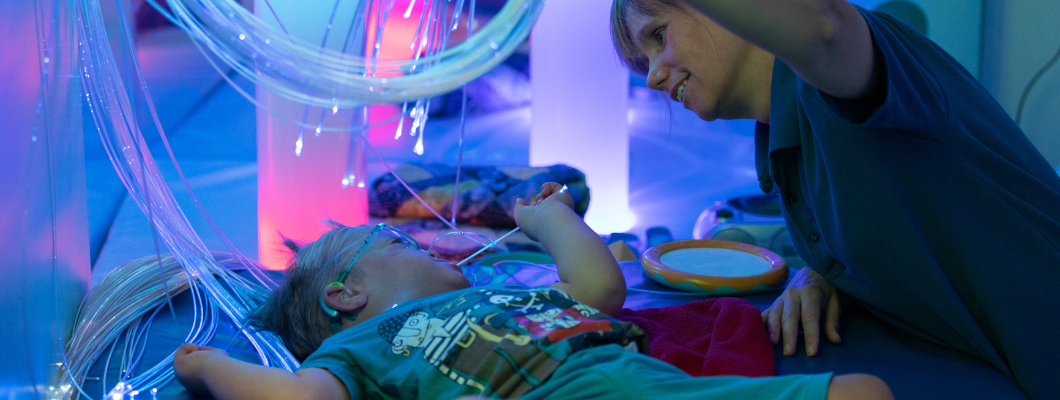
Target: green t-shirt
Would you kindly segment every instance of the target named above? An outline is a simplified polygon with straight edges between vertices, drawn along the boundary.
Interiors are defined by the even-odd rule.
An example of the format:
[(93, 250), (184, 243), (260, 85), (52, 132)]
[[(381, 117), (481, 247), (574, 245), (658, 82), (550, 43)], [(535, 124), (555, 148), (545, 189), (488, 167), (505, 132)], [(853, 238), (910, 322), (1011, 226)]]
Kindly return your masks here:
[(630, 323), (616, 320), (576, 301), (564, 292), (546, 287), (530, 288), (508, 284), (493, 284), (437, 295), (403, 304), (328, 339), (302, 364), (302, 368), (325, 368), (341, 380), (354, 398), (452, 398), (469, 394), (506, 398), (518, 397), (541, 384), (575, 351), (602, 345), (614, 344), (645, 351), (643, 331)]

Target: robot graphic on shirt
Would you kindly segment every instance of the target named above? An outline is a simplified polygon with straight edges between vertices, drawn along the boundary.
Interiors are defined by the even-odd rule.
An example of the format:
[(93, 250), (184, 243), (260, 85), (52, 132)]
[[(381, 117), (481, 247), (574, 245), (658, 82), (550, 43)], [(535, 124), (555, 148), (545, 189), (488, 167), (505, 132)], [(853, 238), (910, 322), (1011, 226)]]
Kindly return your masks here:
[(390, 346), (390, 352), (396, 355), (410, 357), (415, 349), (423, 349), (423, 359), (443, 374), (458, 384), (480, 388), (484, 387), (471, 374), (454, 367), (458, 361), (461, 351), (473, 347), (491, 348), (502, 342), (519, 347), (528, 345), (532, 337), (508, 330), (495, 331), (493, 328), (480, 326), (478, 318), (471, 316), (493, 292), (487, 291), (477, 291), (462, 295), (441, 307), (437, 311), (426, 308), (413, 309), (385, 319), (378, 327), (378, 333)]
[[(499, 291), (483, 289), (464, 294), (448, 302), (406, 311), (383, 320), (378, 327), (379, 336), (389, 345), (391, 354), (408, 357), (417, 349), (422, 349), (423, 359), (455, 383), (480, 389), (484, 388), (483, 382), (516, 378), (500, 378), (519, 373), (504, 366), (511, 364), (512, 360), (523, 362), (544, 353), (542, 346), (549, 346), (573, 335), (594, 332), (612, 332), (611, 322), (590, 320), (599, 312), (593, 308), (579, 304), (564, 293), (554, 290), (509, 290)], [(558, 359), (540, 364), (534, 373), (544, 374), (558, 365)], [(475, 371), (495, 371), (489, 376), (477, 376)], [(481, 365), (494, 365), (498, 368), (481, 369)]]
[(394, 354), (407, 356), (411, 355), (411, 349), (426, 347), (434, 343), (440, 344), (432, 347), (433, 351), (426, 355), (433, 363), (443, 354), (451, 348), (457, 339), (461, 337), (468, 329), (465, 318), (472, 311), (469, 309), (444, 319), (432, 317), (428, 312), (421, 310), (413, 310), (388, 319), (380, 325), (379, 331), (391, 344), (391, 352)]

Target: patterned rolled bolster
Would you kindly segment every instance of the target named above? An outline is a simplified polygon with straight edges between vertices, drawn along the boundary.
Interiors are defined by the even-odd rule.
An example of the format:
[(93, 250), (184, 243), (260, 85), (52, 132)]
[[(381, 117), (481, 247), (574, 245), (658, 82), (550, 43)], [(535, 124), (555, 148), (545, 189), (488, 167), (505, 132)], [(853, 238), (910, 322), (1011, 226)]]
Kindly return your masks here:
[[(516, 227), (513, 213), (515, 202), (518, 198), (530, 198), (538, 192), (543, 183), (554, 182), (566, 185), (575, 203), (574, 211), (581, 216), (587, 210), (590, 197), (583, 172), (565, 165), (554, 165), (548, 167), (476, 166), (462, 166), (460, 177), (457, 222), (494, 228), (509, 229)], [(455, 189), (456, 166), (444, 164), (431, 164), (423, 165), (407, 164), (394, 171), (431, 206), (447, 219), (451, 219)], [(387, 174), (373, 181), (369, 191), (369, 208), (371, 216), (381, 218), (436, 219), (434, 215), (398, 182), (393, 175)]]

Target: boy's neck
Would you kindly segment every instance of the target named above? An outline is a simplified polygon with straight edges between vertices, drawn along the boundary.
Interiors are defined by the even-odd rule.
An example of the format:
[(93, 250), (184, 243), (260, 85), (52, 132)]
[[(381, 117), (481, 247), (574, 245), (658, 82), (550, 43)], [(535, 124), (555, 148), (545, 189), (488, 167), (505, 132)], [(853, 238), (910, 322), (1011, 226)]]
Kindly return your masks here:
[(436, 295), (451, 292), (450, 291), (439, 293), (418, 293), (406, 290), (391, 292), (390, 296), (384, 295), (376, 295), (369, 299), (367, 303), (357, 314), (356, 320), (342, 319), (341, 329), (344, 330), (358, 325), (368, 320), (411, 301), (417, 300)]

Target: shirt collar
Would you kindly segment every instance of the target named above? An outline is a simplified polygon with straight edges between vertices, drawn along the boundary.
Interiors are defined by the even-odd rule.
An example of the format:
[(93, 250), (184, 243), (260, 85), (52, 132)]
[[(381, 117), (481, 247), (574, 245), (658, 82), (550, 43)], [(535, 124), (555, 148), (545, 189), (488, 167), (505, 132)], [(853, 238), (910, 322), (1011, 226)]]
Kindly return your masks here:
[(775, 150), (797, 146), (801, 143), (800, 127), (796, 100), (797, 82), (797, 77), (792, 69), (779, 60), (775, 60), (773, 68), (770, 101), (770, 124), (757, 123), (755, 130), (756, 166), (761, 189), (766, 193), (771, 193), (774, 185), (770, 173), (770, 157)]

